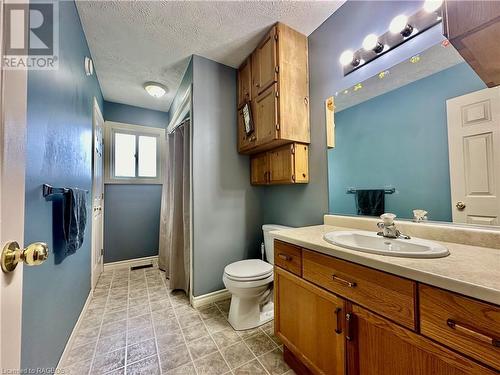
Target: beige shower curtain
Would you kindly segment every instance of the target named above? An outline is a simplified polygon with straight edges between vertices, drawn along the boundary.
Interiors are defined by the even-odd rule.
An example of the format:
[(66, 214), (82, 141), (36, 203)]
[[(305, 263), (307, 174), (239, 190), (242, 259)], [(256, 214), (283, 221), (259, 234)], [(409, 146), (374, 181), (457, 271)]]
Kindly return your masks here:
[(164, 172), (164, 182), (162, 194), (159, 248), (159, 267), (166, 272), (166, 276), (170, 281), (170, 289), (184, 290), (188, 295), (189, 291), (190, 269), (190, 147), (189, 138), (190, 124), (188, 119), (166, 136), (166, 158)]

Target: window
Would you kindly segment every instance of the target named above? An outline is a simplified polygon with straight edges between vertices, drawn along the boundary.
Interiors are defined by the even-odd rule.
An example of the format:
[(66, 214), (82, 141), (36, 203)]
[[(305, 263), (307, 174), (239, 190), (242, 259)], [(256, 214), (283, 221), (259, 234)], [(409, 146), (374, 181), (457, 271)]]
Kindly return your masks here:
[(106, 141), (107, 146), (105, 150), (106, 158), (106, 183), (125, 183), (129, 184), (140, 183), (147, 183), (151, 184), (162, 183), (161, 178), (161, 153), (164, 136), (164, 130), (162, 129), (110, 122), (106, 122)]

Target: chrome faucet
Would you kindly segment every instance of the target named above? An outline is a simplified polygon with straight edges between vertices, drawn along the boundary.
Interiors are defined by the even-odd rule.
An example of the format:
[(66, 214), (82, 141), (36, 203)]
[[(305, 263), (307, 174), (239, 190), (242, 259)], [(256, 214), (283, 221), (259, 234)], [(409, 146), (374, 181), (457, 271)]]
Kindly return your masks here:
[(377, 233), (377, 235), (382, 236), (388, 238), (397, 238), (410, 239), (410, 236), (405, 235), (400, 232), (396, 227), (394, 220), (396, 217), (396, 215), (391, 213), (385, 213), (380, 216), (382, 222), (377, 223), (377, 227), (383, 231)]

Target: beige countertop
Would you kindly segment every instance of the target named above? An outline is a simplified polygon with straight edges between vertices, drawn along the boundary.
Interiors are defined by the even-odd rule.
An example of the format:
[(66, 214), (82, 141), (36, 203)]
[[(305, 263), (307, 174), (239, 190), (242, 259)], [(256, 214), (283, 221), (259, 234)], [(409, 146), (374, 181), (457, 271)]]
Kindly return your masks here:
[(361, 252), (344, 248), (330, 244), (323, 239), (324, 234), (334, 231), (358, 229), (326, 225), (313, 226), (281, 230), (272, 232), (274, 238), (325, 254), (424, 283), (482, 300), (500, 305), (500, 249), (480, 247), (440, 241), (434, 241), (441, 243), (449, 249), (450, 255), (444, 258), (424, 259), (417, 259), (386, 256)]

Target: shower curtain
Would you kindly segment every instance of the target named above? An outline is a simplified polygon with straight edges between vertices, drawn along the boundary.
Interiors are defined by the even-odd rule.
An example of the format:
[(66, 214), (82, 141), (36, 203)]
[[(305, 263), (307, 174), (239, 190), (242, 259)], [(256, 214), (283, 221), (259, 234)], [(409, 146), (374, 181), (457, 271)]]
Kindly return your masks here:
[(184, 290), (188, 296), (190, 280), (190, 149), (189, 136), (190, 126), (189, 119), (180, 125), (171, 133), (166, 135), (166, 158), (164, 170), (164, 183), (162, 193), (159, 250), (159, 267), (166, 272), (166, 277), (170, 280), (170, 289)]

